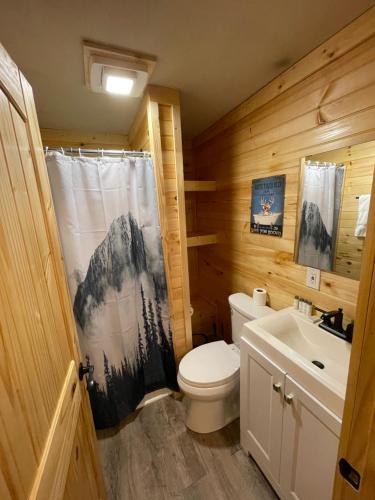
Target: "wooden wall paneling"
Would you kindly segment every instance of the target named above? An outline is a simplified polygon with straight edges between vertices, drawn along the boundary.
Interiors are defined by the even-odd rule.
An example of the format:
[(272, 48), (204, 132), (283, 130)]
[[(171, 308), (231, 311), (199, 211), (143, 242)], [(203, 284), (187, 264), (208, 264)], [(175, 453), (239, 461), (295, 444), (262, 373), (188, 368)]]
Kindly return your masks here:
[(183, 139), (183, 159), (184, 173), (184, 177), (185, 181), (188, 180), (195, 180), (195, 171), (194, 167), (193, 158), (192, 141), (191, 140)]
[(185, 180), (184, 186), (185, 192), (201, 192), (216, 191), (216, 181), (205, 181)]
[(52, 147), (97, 149), (127, 149), (129, 145), (128, 138), (126, 135), (119, 134), (99, 133), (95, 133), (78, 130), (70, 130), (45, 128), (41, 130), (41, 135), (44, 146)]
[(217, 242), (217, 235), (215, 234), (206, 234), (202, 235), (198, 235), (188, 236), (187, 241), (187, 245), (190, 249), (190, 247), (195, 247), (214, 244)]
[(199, 294), (199, 289), (200, 289), (199, 285), (198, 262), (198, 247), (190, 247), (188, 251), (188, 258), (189, 278), (189, 282), (191, 298), (190, 302), (192, 302), (193, 298)]
[(173, 277), (171, 284), (171, 302), (170, 306), (173, 320), (173, 332), (177, 358), (181, 358), (181, 349), (189, 349), (186, 344), (185, 317), (185, 309), (183, 288), (184, 284), (183, 275), (182, 244), (180, 220), (179, 203), (180, 203), (177, 190), (177, 170), (176, 161), (174, 153), (172, 115), (172, 105), (158, 104), (159, 119), (163, 169), (164, 187), (167, 194), (167, 203), (168, 209), (165, 222), (167, 230), (166, 236), (167, 248), (167, 260), (170, 273)]
[(178, 212), (180, 227), (180, 237), (182, 268), (182, 276), (183, 284), (182, 288), (183, 300), (183, 307), (185, 327), (186, 350), (192, 350), (192, 334), (190, 310), (190, 290), (189, 277), (188, 258), (187, 241), (186, 218), (185, 198), (184, 179), (183, 150), (179, 98), (178, 94), (178, 100), (174, 102), (171, 108), (172, 114), (173, 137), (173, 141), (176, 170), (176, 176), (178, 208)]
[[(168, 227), (166, 219), (167, 209), (167, 201), (165, 192), (164, 181), (163, 161), (159, 120), (159, 109), (158, 104), (150, 101), (147, 104), (147, 116), (148, 132), (150, 143), (150, 150), (152, 151), (155, 173), (157, 197), (158, 201), (160, 225), (163, 250), (165, 262), (165, 268), (168, 291), (169, 293), (172, 288), (170, 266), (168, 262), (169, 253), (167, 235)], [(172, 325), (173, 331), (174, 329), (174, 325)]]
[[(215, 152), (220, 155), (220, 161), (225, 160), (225, 150), (231, 159), (252, 149), (251, 145), (258, 147), (275, 139), (273, 134), (277, 133), (279, 139), (301, 132), (312, 126), (323, 123), (320, 111), (320, 107), (326, 103), (337, 102), (340, 106), (340, 99), (353, 92), (368, 87), (369, 82), (373, 82), (375, 65), (373, 58), (375, 40), (371, 38), (362, 46), (357, 47), (353, 52), (345, 55), (342, 60), (338, 60), (326, 67), (297, 86), (290, 89), (262, 107), (255, 111), (221, 135), (221, 141), (211, 141), (211, 144), (207, 143), (204, 148), (207, 162), (215, 159)], [(276, 148), (274, 160), (279, 161), (277, 157), (278, 153)], [(202, 150), (199, 157), (203, 161)], [(315, 118), (311, 113), (315, 111)], [(371, 92), (367, 94), (371, 97)]]
[(150, 144), (149, 137), (147, 120), (147, 116), (145, 115), (141, 123), (136, 135), (134, 136), (131, 148), (132, 150), (141, 151), (150, 151)]
[[(300, 159), (305, 156), (345, 147), (349, 154), (362, 142), (373, 141), (375, 137), (375, 93), (373, 87), (375, 81), (375, 8), (371, 10), (313, 52), (202, 134), (193, 140), (193, 155), (198, 179), (216, 179), (217, 192), (198, 197), (197, 206), (198, 232), (217, 235), (218, 244), (199, 248), (199, 280), (203, 294), (222, 306), (218, 308), (222, 325), (229, 326), (229, 309), (226, 296), (237, 291), (251, 292), (254, 287), (263, 286), (268, 289), (270, 306), (277, 309), (290, 305), (294, 295), (305, 296), (324, 309), (342, 307), (349, 318), (354, 318), (359, 282), (328, 273), (322, 273), (320, 293), (305, 287), (306, 268), (296, 265), (293, 260), (297, 212)], [(249, 223), (252, 179), (286, 173), (286, 189), (283, 238), (277, 238), (250, 233)], [(327, 52), (329, 47), (336, 49), (330, 58)]]
[[(196, 196), (194, 192), (186, 192), (186, 182), (195, 182), (196, 175), (194, 165), (192, 146), (192, 140), (183, 140), (183, 155), (184, 161), (183, 170), (185, 182), (185, 200), (186, 230), (187, 234), (193, 234), (197, 226), (196, 217)], [(198, 273), (198, 251), (197, 247), (190, 247), (188, 250), (188, 262), (189, 278), (190, 298), (190, 302), (193, 302), (193, 297), (197, 296), (199, 292)], [(192, 317), (192, 331), (194, 334), (194, 317)]]
[[(217, 309), (216, 305), (200, 295), (191, 296), (191, 304), (193, 309), (192, 322), (192, 328), (193, 334), (206, 334), (211, 340), (215, 340), (215, 334), (217, 334)], [(194, 337), (194, 345), (200, 345), (205, 341), (203, 336)]]
[(148, 115), (149, 97), (147, 93), (142, 100), (141, 104), (134, 121), (130, 129), (128, 136), (129, 143), (129, 147), (133, 150), (144, 150), (149, 151), (150, 149), (149, 137), (148, 120)]
[(147, 88), (147, 93), (149, 97), (152, 102), (157, 102), (161, 105), (173, 106), (180, 107), (180, 98), (179, 91), (174, 89), (161, 86), (153, 85), (149, 85)]
[[(198, 294), (198, 257), (197, 248), (190, 248), (188, 251), (189, 286), (190, 292), (190, 302), (192, 302), (192, 297)], [(185, 191), (185, 200), (186, 230), (188, 234), (193, 233), (196, 226), (196, 198), (194, 193), (188, 192)], [(195, 172), (193, 160), (192, 144), (192, 140), (183, 140), (183, 150), (184, 166), (183, 164), (185, 184), (187, 179), (193, 180), (195, 177)], [(192, 322), (192, 331), (194, 334), (193, 326), (194, 318), (191, 318)]]
[(326, 159), (330, 158), (332, 162), (342, 162), (346, 163), (355, 160), (361, 160), (366, 161), (367, 158), (374, 156), (375, 146), (375, 141), (371, 141), (359, 144), (327, 152), (327, 151), (313, 156), (318, 161), (329, 161)]
[[(197, 296), (199, 291), (198, 280), (198, 251), (197, 247), (188, 247), (188, 261), (189, 277), (190, 293), (191, 297)], [(186, 222), (186, 228), (187, 234), (191, 234), (195, 232), (196, 224), (196, 198), (195, 193), (185, 192), (185, 200)]]
[[(217, 306), (209, 300), (211, 299), (202, 295), (202, 289), (199, 278), (199, 260), (198, 256), (199, 250), (199, 246), (192, 246), (193, 241), (189, 235), (196, 235), (198, 226), (197, 215), (197, 196), (205, 196), (209, 193), (216, 190), (216, 181), (196, 181), (197, 175), (194, 160), (191, 141), (185, 140), (183, 144), (184, 168), (184, 176), (186, 224), (188, 239), (188, 259), (190, 294), (190, 302), (193, 309), (193, 315), (191, 316), (192, 334), (204, 334), (212, 337), (218, 333), (217, 324)], [(198, 345), (204, 342), (204, 336), (199, 336), (193, 337), (194, 345)], [(216, 241), (216, 235), (208, 235), (209, 240)]]
[(180, 359), (191, 347), (191, 324), (189, 310), (190, 304), (188, 274), (188, 263), (186, 245), (186, 230), (184, 196), (181, 127), (179, 111), (179, 97), (177, 91), (155, 87), (149, 87), (148, 92), (141, 105), (140, 109), (129, 134), (131, 149), (138, 149), (147, 144), (152, 155), (154, 163), (158, 203), (170, 309), (172, 324), (173, 338), (176, 358)]
[(375, 16), (375, 9), (373, 6), (365, 13), (317, 48), (248, 99), (202, 133), (194, 139), (194, 146), (198, 146), (205, 143), (253, 112), (289, 89), (333, 62), (363, 43), (374, 34)]

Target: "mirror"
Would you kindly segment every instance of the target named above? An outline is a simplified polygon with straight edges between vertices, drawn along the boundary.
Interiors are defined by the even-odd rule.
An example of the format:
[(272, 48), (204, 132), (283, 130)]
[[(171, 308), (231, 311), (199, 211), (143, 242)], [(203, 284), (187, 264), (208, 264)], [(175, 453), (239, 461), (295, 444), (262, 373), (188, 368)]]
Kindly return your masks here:
[(295, 259), (298, 264), (331, 272), (354, 279), (359, 280), (363, 246), (366, 235), (366, 227), (375, 163), (375, 141), (309, 156), (301, 160), (301, 179), (300, 184)]

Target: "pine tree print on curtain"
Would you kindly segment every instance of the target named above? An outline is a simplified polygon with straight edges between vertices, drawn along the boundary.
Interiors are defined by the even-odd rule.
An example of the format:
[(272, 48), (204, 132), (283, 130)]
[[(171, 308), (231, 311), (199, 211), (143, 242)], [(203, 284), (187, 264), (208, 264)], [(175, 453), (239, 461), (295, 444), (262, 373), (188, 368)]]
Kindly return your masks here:
[(152, 160), (148, 158), (100, 158), (72, 157), (58, 153), (48, 153), (46, 158), (68, 279), (79, 336), (81, 351), (94, 366), (95, 387), (89, 392), (96, 428), (104, 428), (114, 426), (135, 409), (146, 393), (165, 387), (177, 390), (176, 371), (169, 317), (166, 283), (156, 199)]

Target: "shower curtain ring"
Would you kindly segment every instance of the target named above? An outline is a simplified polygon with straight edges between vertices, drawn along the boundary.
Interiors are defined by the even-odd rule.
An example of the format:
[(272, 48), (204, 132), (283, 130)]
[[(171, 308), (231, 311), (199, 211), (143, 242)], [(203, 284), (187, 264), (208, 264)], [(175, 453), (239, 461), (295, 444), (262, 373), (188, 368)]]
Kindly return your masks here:
[(101, 154), (102, 152), (102, 157), (104, 157), (104, 149), (102, 148)]
[(65, 151), (64, 151), (63, 147), (61, 147), (61, 151), (63, 155), (65, 155)]

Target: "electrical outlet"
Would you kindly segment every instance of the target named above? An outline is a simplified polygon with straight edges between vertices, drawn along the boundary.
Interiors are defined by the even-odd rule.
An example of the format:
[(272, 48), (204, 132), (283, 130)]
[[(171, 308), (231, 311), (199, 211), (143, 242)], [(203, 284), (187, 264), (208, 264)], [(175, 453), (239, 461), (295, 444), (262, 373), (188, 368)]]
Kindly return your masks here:
[(306, 286), (312, 288), (319, 290), (320, 288), (320, 271), (321, 270), (309, 267), (307, 268), (306, 277)]

